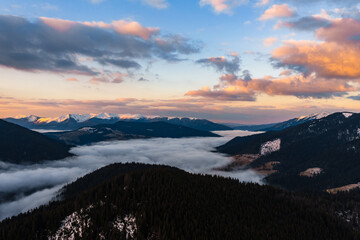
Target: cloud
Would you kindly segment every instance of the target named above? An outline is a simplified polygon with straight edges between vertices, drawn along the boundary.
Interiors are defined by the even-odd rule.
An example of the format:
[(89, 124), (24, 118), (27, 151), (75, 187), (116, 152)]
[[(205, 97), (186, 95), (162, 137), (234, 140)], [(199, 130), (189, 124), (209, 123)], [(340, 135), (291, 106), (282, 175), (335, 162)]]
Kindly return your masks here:
[(128, 78), (128, 74), (120, 73), (111, 73), (107, 74), (102, 74), (101, 76), (97, 77), (93, 77), (90, 81), (90, 83), (94, 84), (105, 83), (122, 83), (127, 76)]
[(309, 3), (324, 3), (328, 4), (343, 5), (350, 5), (357, 4), (358, 2), (358, 0), (324, 0), (280, 0), (283, 2), (288, 2), (290, 1), (294, 3), (295, 4), (299, 4), (303, 6), (304, 4)]
[(325, 27), (318, 29), (315, 33), (316, 37), (321, 40), (323, 40), (329, 42), (345, 43), (348, 44), (353, 43), (358, 44), (359, 42), (360, 41), (355, 38), (360, 35), (360, 20), (350, 19), (334, 19), (336, 20), (332, 20), (332, 22), (330, 26)]
[(169, 4), (166, 0), (142, 0), (143, 3), (148, 5), (159, 9), (163, 9), (168, 8)]
[(112, 24), (114, 30), (121, 34), (138, 36), (146, 40), (153, 34), (158, 32), (159, 30), (158, 28), (154, 28), (144, 27), (137, 22), (134, 21), (128, 22), (124, 20), (120, 20), (118, 21), (113, 21)]
[(11, 216), (38, 206), (47, 202), (56, 195), (61, 186), (78, 178), (85, 174), (112, 163), (117, 162), (136, 162), (154, 164), (163, 164), (173, 166), (193, 173), (214, 174), (229, 176), (237, 178), (243, 181), (249, 181), (261, 183), (263, 177), (250, 170), (240, 171), (234, 172), (229, 175), (222, 172), (215, 172), (211, 169), (230, 163), (230, 158), (222, 154), (213, 152), (215, 147), (225, 143), (235, 136), (243, 136), (252, 134), (248, 132), (238, 131), (226, 132), (227, 136), (222, 138), (194, 138), (172, 139), (163, 138), (159, 139), (136, 140), (105, 142), (90, 146), (77, 147), (70, 150), (78, 156), (57, 161), (45, 162), (43, 164), (27, 165), (15, 165), (1, 164), (8, 169), (0, 171), (0, 178), (2, 181), (0, 185), (0, 192), (16, 192), (20, 194), (25, 189), (43, 188), (30, 195), (19, 196), (16, 200), (0, 204), (0, 219)]
[(249, 1), (247, 0), (200, 0), (199, 4), (200, 4), (201, 7), (208, 5), (209, 5), (213, 8), (214, 12), (218, 14), (222, 13), (229, 14), (233, 14), (233, 10), (234, 8), (239, 6), (248, 4)]
[(262, 16), (258, 20), (265, 21), (276, 18), (292, 17), (297, 15), (296, 11), (290, 8), (288, 4), (277, 5), (275, 4), (264, 12)]
[(255, 101), (256, 99), (255, 92), (245, 88), (238, 88), (231, 86), (230, 86), (220, 89), (216, 88), (212, 89), (209, 87), (203, 87), (202, 89), (198, 90), (193, 90), (189, 91), (184, 95), (188, 96), (197, 97), (201, 97), (209, 99), (216, 99), (226, 101)]
[(47, 188), (36, 192), (30, 195), (21, 197), (19, 199), (9, 202), (7, 202), (0, 204), (1, 213), (0, 214), (0, 221), (5, 218), (13, 216), (23, 212), (26, 212), (37, 207), (41, 205), (47, 204), (49, 201), (53, 199), (56, 194), (60, 189), (63, 185), (58, 185), (60, 186), (55, 186), (51, 188)]
[[(98, 22), (76, 22), (68, 20), (47, 18), (42, 17), (32, 22), (22, 17), (0, 15), (0, 24), (0, 66), (28, 71), (40, 71), (57, 72), (88, 75), (94, 77), (100, 77), (102, 69), (97, 65), (110, 65), (128, 70), (141, 68), (139, 60), (160, 59), (172, 62), (181, 60), (180, 55), (187, 55), (199, 52), (202, 47), (202, 42), (193, 41), (178, 35), (161, 35), (158, 28), (145, 27), (136, 22), (121, 20), (110, 23)], [(92, 59), (92, 64), (88, 66), (86, 61), (80, 61), (80, 59)]]
[(76, 82), (79, 80), (77, 78), (71, 77), (69, 78), (68, 78), (65, 80), (72, 82)]
[(211, 67), (215, 69), (216, 71), (225, 73), (230, 74), (236, 74), (240, 69), (240, 59), (237, 54), (235, 54), (230, 56), (231, 60), (224, 56), (216, 57), (211, 57), (197, 60), (196, 63), (200, 64), (207, 67)]
[(355, 95), (357, 96), (350, 96), (347, 98), (354, 100), (360, 101), (360, 95)]
[(209, 99), (218, 99), (228, 101), (255, 101), (258, 94), (266, 94), (272, 96), (294, 96), (300, 98), (330, 98), (336, 96), (344, 96), (347, 92), (356, 90), (345, 82), (337, 80), (329, 80), (312, 76), (304, 77), (306, 76), (300, 75), (288, 76), (276, 78), (272, 77), (269, 79), (251, 79), (251, 77), (246, 78), (237, 78), (233, 75), (223, 75), (220, 79), (220, 83), (212, 88), (208, 87), (204, 87), (200, 90), (190, 91), (186, 92), (186, 96), (201, 97)]
[(314, 73), (319, 77), (328, 78), (334, 78), (351, 79), (359, 81), (360, 75), (360, 62), (356, 60), (360, 58), (360, 52), (358, 45), (332, 42), (297, 41), (285, 41), (283, 46), (277, 48), (273, 51), (272, 56), (277, 62), (274, 66), (287, 68), (299, 71), (306, 75)]
[(281, 22), (281, 21), (273, 28), (277, 29), (283, 27), (304, 31), (313, 31), (320, 28), (324, 27), (328, 27), (331, 23), (332, 22), (327, 19), (321, 18), (311, 16), (309, 17), (303, 17), (295, 21), (285, 22)]
[(259, 7), (267, 5), (270, 3), (270, 0), (258, 0), (258, 1), (255, 5), (255, 7)]
[(290, 70), (286, 70), (282, 71), (279, 75), (280, 76), (288, 76), (292, 75), (292, 71)]
[(143, 77), (140, 77), (138, 80), (138, 81), (143, 82), (148, 82), (149, 80)]
[(264, 39), (263, 43), (265, 47), (270, 47), (274, 45), (278, 40), (278, 39), (274, 37), (270, 37), (265, 39)]
[(136, 62), (132, 60), (121, 59), (103, 58), (99, 58), (98, 61), (100, 64), (105, 65), (111, 65), (126, 69), (134, 68), (135, 69), (140, 69), (141, 67), (141, 65)]

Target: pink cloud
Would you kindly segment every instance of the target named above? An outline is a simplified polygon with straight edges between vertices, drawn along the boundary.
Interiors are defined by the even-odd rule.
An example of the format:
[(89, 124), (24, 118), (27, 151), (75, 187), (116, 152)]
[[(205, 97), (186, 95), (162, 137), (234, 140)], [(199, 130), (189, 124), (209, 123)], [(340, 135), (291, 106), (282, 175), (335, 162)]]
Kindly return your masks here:
[(280, 76), (288, 76), (292, 75), (292, 71), (290, 70), (286, 70), (282, 71), (279, 75)]
[(306, 74), (316, 73), (317, 76), (327, 78), (338, 78), (353, 79), (360, 78), (360, 60), (360, 50), (358, 44), (351, 44), (332, 42), (299, 41), (285, 41), (283, 46), (275, 49), (272, 53), (272, 57), (280, 61), (284, 66), (302, 66), (307, 69)]
[(322, 40), (329, 41), (339, 42), (340, 43), (352, 41), (351, 40), (352, 37), (355, 37), (360, 35), (360, 21), (354, 19), (348, 18), (346, 19), (338, 19), (332, 20), (332, 24), (330, 26), (321, 28), (316, 31), (315, 34), (317, 38)]
[(76, 24), (76, 22), (68, 20), (58, 19), (44, 17), (40, 17), (41, 21), (45, 24), (51, 27), (52, 28), (56, 29), (57, 31), (61, 31), (61, 32), (69, 30), (72, 26)]
[(270, 0), (258, 0), (258, 2), (254, 5), (257, 7), (264, 6), (270, 3)]
[(291, 17), (296, 15), (297, 14), (295, 10), (289, 8), (288, 4), (276, 5), (276, 4), (271, 7), (264, 12), (264, 14), (258, 19), (264, 21), (276, 18)]
[(265, 39), (264, 39), (263, 43), (265, 47), (270, 47), (274, 45), (278, 40), (278, 39), (274, 37), (270, 37)]
[(269, 77), (261, 79), (253, 79), (249, 81), (240, 78), (236, 79), (232, 76), (223, 76), (220, 78), (221, 82), (217, 85), (213, 86), (213, 88), (207, 87), (197, 90), (188, 91), (185, 95), (195, 97), (212, 98), (220, 100), (235, 101), (255, 101), (258, 94), (266, 94), (272, 96), (295, 96), (301, 98), (313, 97), (314, 98), (325, 98), (333, 96), (342, 95), (349, 91), (353, 91), (357, 90), (344, 82), (336, 79), (330, 80), (313, 76), (306, 77), (301, 75), (297, 75), (295, 76), (289, 76), (277, 78), (273, 77)]
[(293, 28), (295, 25), (296, 24), (284, 21), (279, 21), (274, 27), (274, 29), (285, 28)]
[(79, 80), (77, 78), (71, 77), (69, 78), (68, 78), (65, 80), (72, 82), (76, 82)]
[(85, 25), (91, 27), (96, 27), (109, 29), (113, 29), (120, 34), (137, 36), (142, 38), (147, 41), (151, 35), (159, 32), (159, 28), (149, 27), (144, 27), (139, 23), (135, 21), (130, 21), (122, 20), (114, 21), (111, 23), (106, 23), (101, 21), (99, 22), (94, 21), (90, 22), (89, 21), (83, 22), (78, 22), (67, 20), (50, 18), (44, 17), (40, 17), (43, 23), (54, 29), (58, 31), (67, 31), (76, 24), (80, 24)]
[(138, 36), (146, 40), (153, 34), (159, 32), (158, 28), (147, 27), (143, 27), (142, 25), (137, 22), (133, 21), (129, 22), (124, 20), (120, 20), (118, 21), (113, 21), (112, 24), (114, 30), (121, 34)]
[(111, 24), (100, 21), (99, 22), (93, 21), (92, 22), (86, 21), (87, 22), (82, 22), (82, 24), (92, 27), (108, 28), (111, 28), (112, 26)]

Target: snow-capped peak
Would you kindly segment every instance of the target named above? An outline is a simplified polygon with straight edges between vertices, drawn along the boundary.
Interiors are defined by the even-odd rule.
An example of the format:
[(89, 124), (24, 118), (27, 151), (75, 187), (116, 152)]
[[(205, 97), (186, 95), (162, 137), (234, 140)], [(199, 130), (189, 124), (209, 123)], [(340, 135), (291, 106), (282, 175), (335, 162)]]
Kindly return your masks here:
[(298, 118), (297, 117), (297, 121), (310, 120), (321, 119), (326, 117), (330, 115), (331, 113), (324, 112), (322, 113), (315, 113), (310, 115), (302, 116)]
[(66, 116), (54, 117), (55, 118), (47, 117), (41, 117), (36, 120), (36, 123), (40, 124), (44, 123), (57, 122), (59, 123), (64, 121), (68, 119), (69, 119), (69, 115), (64, 115)]
[(103, 113), (105, 112), (101, 113), (97, 115), (94, 116), (94, 118), (104, 119), (119, 118), (119, 115), (117, 114), (115, 114)]
[(18, 115), (14, 118), (17, 119), (27, 119), (28, 122), (35, 122), (38, 118), (39, 120), (39, 117), (34, 115)]
[(83, 122), (88, 120), (94, 117), (96, 115), (94, 114), (69, 114), (71, 118), (78, 122)]
[(36, 119), (40, 118), (34, 115), (31, 115), (27, 117), (27, 120), (30, 122), (34, 122), (38, 120)]
[(341, 113), (343, 114), (345, 118), (348, 118), (352, 116), (353, 114), (354, 113), (346, 112)]

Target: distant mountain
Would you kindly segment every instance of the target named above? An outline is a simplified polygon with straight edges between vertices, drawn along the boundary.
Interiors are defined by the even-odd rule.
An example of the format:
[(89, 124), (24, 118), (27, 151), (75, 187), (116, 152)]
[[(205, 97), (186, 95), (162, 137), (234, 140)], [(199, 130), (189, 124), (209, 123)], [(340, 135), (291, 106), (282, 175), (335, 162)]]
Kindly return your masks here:
[(47, 137), (39, 133), (32, 131), (20, 126), (7, 122), (3, 120), (0, 120), (0, 161), (8, 162), (13, 163), (34, 163), (39, 162), (43, 160), (52, 160), (61, 159), (71, 155), (69, 152), (70, 147), (69, 146)]
[(183, 126), (192, 128), (205, 131), (217, 131), (232, 130), (232, 128), (225, 125), (220, 124), (212, 122), (208, 120), (204, 119), (181, 118), (175, 118), (161, 117), (157, 117), (155, 118), (141, 118), (137, 120), (131, 120), (129, 121), (148, 122), (157, 122), (161, 121), (162, 122), (166, 122), (171, 124)]
[(196, 137), (216, 137), (220, 136), (210, 132), (190, 128), (178, 125), (175, 125), (164, 122), (139, 122), (119, 121), (113, 124), (103, 124), (90, 127), (84, 127), (74, 131), (61, 132), (45, 133), (49, 137), (61, 141), (67, 144), (76, 145), (83, 145), (103, 141), (120, 140), (137, 139), (158, 137), (167, 138)]
[(269, 183), (282, 186), (289, 189), (302, 190), (323, 190), (345, 186), (351, 184), (356, 184), (360, 182), (360, 114), (346, 113), (335, 113), (323, 118), (311, 120), (299, 125), (287, 128), (280, 131), (272, 131), (261, 134), (244, 137), (237, 137), (222, 146), (218, 147), (218, 151), (236, 156), (237, 161), (243, 161), (245, 156), (252, 156), (253, 162), (248, 166), (260, 171), (269, 173), (270, 174), (266, 179)]
[(286, 128), (299, 125), (306, 122), (314, 120), (323, 118), (328, 116), (329, 115), (331, 114), (327, 113), (316, 113), (318, 114), (314, 114), (291, 119), (286, 121), (275, 124), (274, 125), (262, 128), (261, 131), (277, 131), (282, 130)]
[(69, 196), (62, 195), (63, 200), (54, 202), (33, 211), (0, 222), (0, 238), (5, 239), (149, 239), (266, 239), (292, 239), (296, 240), (309, 239), (327, 240), (336, 239), (358, 239), (359, 234), (337, 215), (327, 212), (328, 208), (318, 207), (305, 197), (263, 185), (240, 183), (235, 180), (212, 176), (190, 174), (175, 168), (163, 166), (152, 166), (140, 164), (113, 164), (96, 171), (80, 179), (66, 187), (76, 193)]
[(9, 122), (14, 123), (27, 128), (32, 129), (57, 130), (75, 130), (82, 127), (89, 127), (100, 124), (111, 124), (120, 120), (132, 122), (158, 122), (160, 121), (182, 126), (198, 129), (198, 130), (209, 131), (232, 130), (230, 127), (212, 122), (208, 120), (204, 119), (182, 118), (158, 117), (147, 117), (139, 115), (128, 115), (114, 114), (103, 113), (99, 114), (71, 114), (64, 116), (53, 118), (45, 118), (32, 115), (28, 116), (21, 116), (14, 118), (9, 118), (3, 119)]
[(279, 123), (271, 123), (269, 124), (252, 125), (236, 125), (234, 124), (232, 128), (236, 130), (253, 131), (263, 131), (264, 129), (268, 129), (277, 124)]
[(329, 115), (331, 115), (328, 113), (315, 113), (317, 114), (313, 114), (296, 118), (291, 119), (283, 122), (266, 124), (256, 125), (237, 125), (233, 123), (228, 124), (224, 124), (236, 130), (258, 131), (277, 131), (282, 130), (286, 128), (298, 125), (306, 122), (311, 120), (320, 119)]

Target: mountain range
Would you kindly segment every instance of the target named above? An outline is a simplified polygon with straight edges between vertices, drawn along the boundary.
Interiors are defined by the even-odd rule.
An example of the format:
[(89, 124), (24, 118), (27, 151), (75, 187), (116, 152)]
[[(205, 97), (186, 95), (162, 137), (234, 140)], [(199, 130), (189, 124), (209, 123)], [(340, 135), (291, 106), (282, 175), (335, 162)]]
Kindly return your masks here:
[(254, 125), (240, 125), (233, 123), (224, 124), (236, 130), (258, 131), (277, 131), (282, 130), (286, 128), (294, 126), (310, 121), (317, 119), (320, 119), (329, 115), (331, 115), (328, 113), (316, 113), (314, 114), (302, 116), (295, 118), (290, 119), (282, 122), (266, 124)]
[(268, 175), (265, 179), (271, 184), (280, 186), (294, 190), (330, 190), (336, 188), (343, 187), (352, 184), (360, 183), (360, 114), (350, 113), (335, 113), (325, 117), (308, 121), (307, 122), (278, 131), (269, 131), (265, 133), (244, 137), (237, 137), (225, 144), (216, 148), (221, 152), (234, 156), (234, 161), (230, 167), (230, 169), (249, 167), (255, 169)]
[(20, 116), (13, 118), (7, 118), (3, 120), (31, 129), (54, 130), (75, 130), (84, 127), (89, 127), (101, 124), (111, 124), (119, 121), (140, 122), (164, 122), (168, 123), (192, 128), (205, 131), (210, 131), (231, 130), (230, 127), (220, 124), (214, 123), (206, 119), (182, 118), (160, 117), (149, 117), (138, 115), (126, 115), (116, 114), (103, 113), (99, 114), (70, 114), (63, 116), (52, 118), (40, 117), (32, 115), (28, 116)]
[(90, 127), (83, 127), (74, 131), (54, 132), (45, 133), (45, 135), (49, 137), (70, 145), (82, 145), (94, 143), (102, 141), (124, 140), (135, 139), (154, 138), (152, 137), (171, 138), (194, 137), (219, 137), (219, 135), (206, 131), (199, 130), (179, 125), (170, 124), (165, 122), (139, 122), (119, 121), (112, 124), (101, 124)]
[[(358, 239), (359, 235), (347, 222), (324, 206), (317, 206), (315, 201), (310, 202), (311, 198), (303, 195), (291, 193), (271, 187), (248, 183), (241, 183), (236, 180), (213, 176), (195, 175), (172, 167), (137, 164), (112, 164), (87, 175), (65, 187), (63, 193), (58, 197), (63, 200), (58, 200), (34, 210), (0, 222), (0, 239), (39, 239), (225, 239), (327, 239)], [(319, 202), (325, 202), (321, 198)]]

